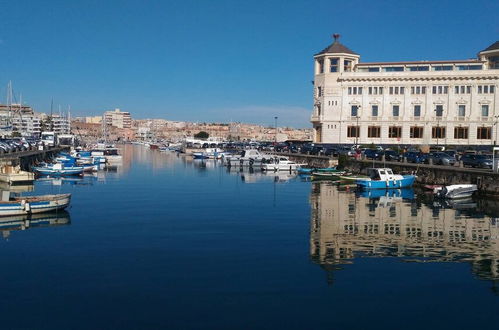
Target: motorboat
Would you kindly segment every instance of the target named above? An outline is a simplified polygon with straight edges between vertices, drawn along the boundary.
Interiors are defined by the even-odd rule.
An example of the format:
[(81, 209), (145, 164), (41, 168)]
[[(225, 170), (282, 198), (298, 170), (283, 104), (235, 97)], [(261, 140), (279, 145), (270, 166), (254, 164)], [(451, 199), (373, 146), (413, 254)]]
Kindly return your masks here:
[(219, 148), (205, 148), (204, 151), (198, 152), (193, 152), (192, 156), (193, 154), (194, 159), (220, 159), (224, 154), (224, 150), (223, 150)]
[(357, 179), (355, 182), (359, 188), (364, 189), (388, 189), (397, 188), (412, 187), (416, 177), (415, 175), (402, 175), (393, 173), (392, 169), (388, 168), (369, 168), (368, 171), (368, 178), (363, 178)]
[(275, 156), (260, 153), (258, 150), (252, 149), (247, 149), (242, 151), (239, 155), (235, 155), (224, 157), (224, 161), (227, 166), (261, 166), (263, 162)]
[(434, 188), (433, 192), (435, 196), (440, 198), (455, 199), (468, 198), (472, 196), (474, 192), (478, 190), (477, 185), (473, 184), (459, 184), (455, 185), (451, 185), (440, 187)]
[(261, 169), (264, 171), (295, 171), (303, 165), (304, 164), (299, 164), (293, 161), (289, 160), (289, 157), (277, 156), (271, 158), (264, 161), (262, 161)]
[(71, 198), (71, 194), (58, 194), (56, 195), (24, 196), (22, 196), (3, 198), (0, 202), (0, 216), (9, 216), (42, 213), (65, 209), (69, 205)]

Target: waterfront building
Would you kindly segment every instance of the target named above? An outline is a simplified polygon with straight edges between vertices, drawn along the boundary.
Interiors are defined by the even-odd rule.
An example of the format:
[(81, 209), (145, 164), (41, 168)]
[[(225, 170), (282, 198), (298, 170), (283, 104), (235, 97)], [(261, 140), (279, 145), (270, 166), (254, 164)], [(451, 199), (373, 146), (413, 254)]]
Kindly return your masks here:
[(70, 134), (71, 130), (71, 119), (62, 115), (53, 115), (49, 117), (52, 122), (51, 124), (52, 128), (51, 131), (53, 131), (57, 134)]
[(438, 61), (378, 62), (360, 62), (360, 56), (339, 42), (339, 35), (335, 34), (333, 43), (314, 56), (314, 107), (311, 119), (314, 131), (313, 141), (319, 143), (362, 144), (401, 144), (424, 145), (438, 144), (453, 145), (495, 145), (499, 140), (499, 128), (496, 124), (499, 118), (499, 108), (497, 94), (499, 75), (499, 41), (478, 53), (478, 57), (474, 59)]
[(132, 121), (131, 116), (129, 112), (124, 112), (119, 109), (116, 109), (112, 111), (106, 111), (103, 116), (104, 121), (106, 125), (113, 126), (119, 128), (131, 128), (132, 126)]

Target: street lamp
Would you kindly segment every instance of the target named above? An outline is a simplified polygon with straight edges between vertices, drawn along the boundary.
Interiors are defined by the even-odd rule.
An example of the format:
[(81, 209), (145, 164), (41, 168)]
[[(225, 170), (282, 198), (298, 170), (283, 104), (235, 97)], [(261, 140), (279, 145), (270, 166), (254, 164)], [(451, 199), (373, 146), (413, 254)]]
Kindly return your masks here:
[(356, 119), (356, 127), (355, 144), (355, 148), (358, 149), (358, 139), (360, 135), (359, 118), (359, 111), (361, 107), (360, 105), (357, 106)]
[(278, 117), (276, 116), (274, 117), (275, 123), (275, 141), (274, 145), (278, 144), (277, 143), (277, 121)]
[(499, 115), (495, 115), (497, 116), (494, 116), (494, 125), (493, 123), (494, 128), (493, 128), (494, 130), (495, 131), (490, 133), (494, 133), (494, 136), (491, 136), (491, 139), (493, 139), (493, 143), (494, 147), (496, 145), (497, 135), (497, 128), (496, 126), (498, 121)]

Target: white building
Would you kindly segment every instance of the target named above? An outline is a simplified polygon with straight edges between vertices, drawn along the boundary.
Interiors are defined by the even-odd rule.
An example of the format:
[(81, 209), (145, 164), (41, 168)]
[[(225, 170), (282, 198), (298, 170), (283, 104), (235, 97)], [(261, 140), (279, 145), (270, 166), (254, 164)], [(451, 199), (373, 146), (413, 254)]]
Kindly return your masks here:
[(106, 111), (103, 116), (104, 120), (104, 122), (108, 125), (113, 126), (119, 128), (131, 128), (132, 120), (131, 121), (131, 116), (129, 112), (124, 112), (119, 109), (115, 109), (114, 111)]
[(499, 40), (479, 53), (477, 59), (442, 61), (388, 62), (362, 63), (359, 55), (338, 42), (339, 35), (334, 35), (334, 42), (315, 56), (314, 89), (314, 108), (311, 120), (314, 130), (314, 142), (322, 143), (367, 144), (408, 144), (491, 145), (499, 141), (498, 128), (499, 110), (497, 92), (499, 77)]

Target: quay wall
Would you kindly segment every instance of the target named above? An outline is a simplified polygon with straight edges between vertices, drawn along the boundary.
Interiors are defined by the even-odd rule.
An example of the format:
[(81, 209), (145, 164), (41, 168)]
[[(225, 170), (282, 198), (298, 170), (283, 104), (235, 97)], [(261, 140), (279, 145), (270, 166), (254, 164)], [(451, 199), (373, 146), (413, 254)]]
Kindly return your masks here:
[(30, 171), (32, 166), (40, 162), (52, 160), (58, 153), (68, 149), (64, 147), (54, 147), (49, 149), (41, 150), (31, 150), (12, 153), (0, 154), (0, 166), (15, 166), (19, 165), (22, 170), (26, 171)]

